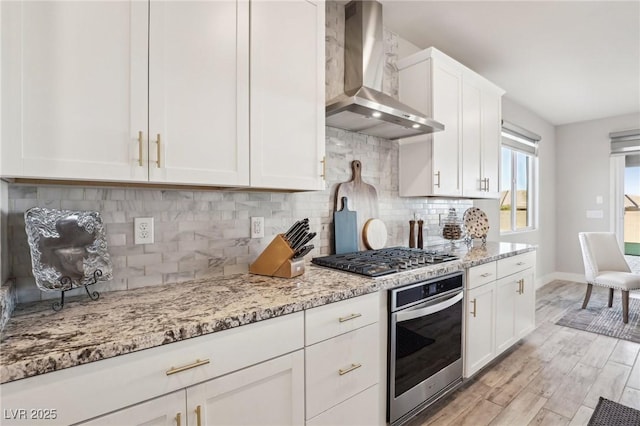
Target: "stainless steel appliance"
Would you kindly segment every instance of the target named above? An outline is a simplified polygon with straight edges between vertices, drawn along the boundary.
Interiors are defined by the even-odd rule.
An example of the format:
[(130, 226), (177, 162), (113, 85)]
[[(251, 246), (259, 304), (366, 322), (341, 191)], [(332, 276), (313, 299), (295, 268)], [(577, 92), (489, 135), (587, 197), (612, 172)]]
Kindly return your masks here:
[(414, 415), (454, 389), (462, 383), (462, 321), (463, 273), (459, 272), (445, 276), (389, 290), (389, 311), (388, 402), (387, 411), (388, 421), (394, 425), (402, 424)]
[(381, 249), (341, 254), (313, 258), (312, 262), (319, 265), (372, 277), (381, 276), (394, 273), (458, 259), (458, 257), (444, 252), (402, 247), (393, 247)]
[(395, 139), (444, 130), (444, 125), (426, 116), (422, 113), (381, 92), (385, 63), (383, 40), (382, 5), (376, 1), (358, 0), (345, 4), (345, 33), (344, 56), (345, 60), (344, 93), (336, 98), (329, 101), (326, 107), (326, 125), (389, 139)]

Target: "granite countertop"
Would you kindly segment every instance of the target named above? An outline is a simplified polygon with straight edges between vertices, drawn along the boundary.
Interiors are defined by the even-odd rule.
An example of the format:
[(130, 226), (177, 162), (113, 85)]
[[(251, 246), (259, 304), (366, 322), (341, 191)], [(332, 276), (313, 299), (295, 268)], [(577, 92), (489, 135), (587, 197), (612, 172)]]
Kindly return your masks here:
[(18, 305), (2, 333), (0, 341), (0, 383), (4, 383), (211, 333), (418, 281), (458, 271), (464, 268), (534, 250), (535, 246), (507, 243), (487, 243), (486, 247), (462, 248), (456, 250), (459, 260), (412, 270), (374, 279), (308, 264), (304, 275), (291, 279), (277, 278), (246, 274), (224, 277), (215, 277), (187, 282), (105, 293), (96, 302), (82, 297), (68, 299), (60, 312), (51, 310), (51, 301)]

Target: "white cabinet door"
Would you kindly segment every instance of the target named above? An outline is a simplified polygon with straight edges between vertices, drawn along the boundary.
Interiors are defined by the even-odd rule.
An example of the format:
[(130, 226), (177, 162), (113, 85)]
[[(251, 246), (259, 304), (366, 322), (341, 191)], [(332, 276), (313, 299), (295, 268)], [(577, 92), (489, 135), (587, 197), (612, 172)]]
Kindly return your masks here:
[(500, 197), (499, 178), (501, 135), (501, 108), (503, 91), (499, 91), (493, 88), (488, 88), (482, 92), (481, 108), (482, 120), (482, 131), (481, 135), (482, 145), (482, 167), (481, 171), (482, 179), (486, 179), (484, 187), (483, 197), (492, 198), (496, 198)]
[(496, 354), (501, 353), (515, 342), (515, 331), (516, 297), (519, 291), (519, 283), (515, 277), (511, 276), (496, 281), (496, 323), (495, 332)]
[(223, 0), (219, 1), (150, 1), (149, 88), (149, 163), (150, 181), (157, 182), (223, 185), (236, 186), (249, 184), (249, 71), (248, 67), (249, 7), (246, 1)]
[(462, 145), (463, 195), (470, 197), (482, 197), (483, 184), (481, 171), (482, 157), (482, 140), (481, 135), (483, 126), (481, 110), (482, 94), (481, 87), (472, 80), (463, 76), (462, 99), (462, 106), (463, 110), (462, 115)]
[(86, 426), (111, 426), (115, 425), (146, 426), (173, 426), (186, 424), (186, 414), (185, 391), (181, 390), (176, 392), (141, 403), (95, 419), (90, 421), (79, 423), (79, 425)]
[(495, 340), (494, 329), (495, 322), (494, 317), (495, 303), (494, 299), (495, 293), (495, 282), (487, 284), (467, 291), (465, 315), (465, 354), (464, 363), (465, 377), (469, 377), (493, 359), (494, 355), (494, 344)]
[(219, 378), (211, 380), (187, 389), (187, 397), (188, 425), (218, 425), (300, 425), (304, 423), (304, 350), (299, 351), (273, 359)]
[(298, 0), (294, 1), (255, 1), (251, 3), (251, 124), (250, 128), (251, 146), (251, 187), (315, 190), (324, 189), (323, 181), (325, 92), (324, 86), (325, 54), (324, 40), (325, 20), (325, 2)]
[(462, 174), (461, 163), (461, 140), (462, 110), (461, 106), (462, 76), (461, 70), (432, 59), (432, 101), (433, 119), (445, 125), (445, 130), (432, 135), (433, 141), (432, 152), (434, 181), (433, 188), (433, 195), (445, 195), (449, 196), (462, 195), (461, 178)]
[(377, 384), (311, 419), (306, 422), (306, 426), (372, 426), (385, 424), (384, 419), (381, 418), (379, 410), (375, 409), (379, 403), (379, 385)]
[(517, 280), (522, 280), (519, 293), (517, 294), (515, 306), (515, 330), (514, 330), (517, 340), (525, 336), (535, 328), (535, 286), (533, 268), (521, 273)]
[(305, 348), (306, 362), (306, 418), (311, 418), (370, 387), (378, 382), (380, 364), (379, 355), (380, 327), (375, 323)]
[(138, 141), (139, 131), (146, 139), (147, 115), (147, 53), (148, 3), (136, 1), (100, 2), (69, 1), (25, 2), (2, 2), (2, 61), (3, 71), (1, 171), (4, 176), (62, 179), (110, 180), (115, 181), (147, 181), (147, 168), (144, 162), (140, 165), (140, 152), (146, 157), (146, 147), (140, 148)]
[(495, 198), (499, 196), (498, 179), (499, 173), (501, 118), (501, 102), (502, 92), (478, 76), (467, 73), (463, 77), (463, 115), (462, 135), (463, 195), (475, 198)]

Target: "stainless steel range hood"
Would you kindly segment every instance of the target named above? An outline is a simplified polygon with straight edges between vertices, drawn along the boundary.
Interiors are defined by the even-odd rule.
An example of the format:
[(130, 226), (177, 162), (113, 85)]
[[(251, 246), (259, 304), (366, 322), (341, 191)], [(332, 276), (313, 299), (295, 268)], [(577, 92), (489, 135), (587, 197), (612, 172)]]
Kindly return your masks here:
[(326, 109), (326, 125), (352, 131), (389, 139), (397, 139), (444, 130), (444, 125), (405, 105), (381, 92), (384, 67), (383, 30), (382, 21), (382, 5), (376, 1), (365, 1), (353, 0), (345, 6), (345, 60), (344, 94), (328, 102)]

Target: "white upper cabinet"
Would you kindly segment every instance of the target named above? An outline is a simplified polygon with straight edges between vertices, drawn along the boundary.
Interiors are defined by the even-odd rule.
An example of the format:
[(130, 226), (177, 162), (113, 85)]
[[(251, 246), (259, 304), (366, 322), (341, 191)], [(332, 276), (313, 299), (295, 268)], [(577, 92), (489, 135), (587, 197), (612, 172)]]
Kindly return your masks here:
[(251, 6), (251, 131), (251, 185), (257, 187), (315, 190), (324, 189), (324, 169), (325, 59), (324, 35), (325, 27), (325, 2), (300, 0), (296, 1), (252, 1)]
[(401, 196), (462, 196), (474, 198), (499, 197), (498, 187), (501, 105), (503, 91), (466, 67), (434, 48), (430, 48), (398, 61), (400, 81), (400, 100), (444, 124), (444, 131), (402, 140), (400, 144), (400, 184), (399, 191)]
[(0, 175), (8, 177), (137, 182), (306, 190), (323, 189), (324, 129), (324, 4), (305, 0), (274, 2), (236, 0), (206, 1), (149, 1), (101, 2), (31, 1), (2, 3), (2, 134)]
[(147, 181), (147, 164), (140, 165), (138, 131), (146, 132), (147, 114), (146, 60), (148, 3), (142, 2), (61, 2), (14, 1), (2, 3), (2, 133), (0, 173), (4, 176), (39, 178), (132, 181)]
[(462, 196), (460, 156), (461, 152), (461, 139), (462, 111), (461, 107), (462, 73), (453, 63), (441, 54), (443, 58), (430, 57), (406, 67), (399, 62), (400, 78), (400, 87), (399, 96), (401, 101), (441, 123), (445, 125), (445, 130), (428, 135), (422, 135), (405, 139), (400, 142), (399, 190), (401, 196), (423, 196), (427, 195), (448, 196)]
[(463, 128), (462, 147), (463, 196), (474, 198), (499, 198), (499, 172), (501, 125), (501, 99), (504, 92), (478, 75), (465, 73), (462, 88), (463, 101), (462, 128)]
[(207, 184), (238, 186), (249, 184), (249, 69), (249, 3), (240, 1), (150, 1), (149, 70), (149, 175), (152, 182)]

